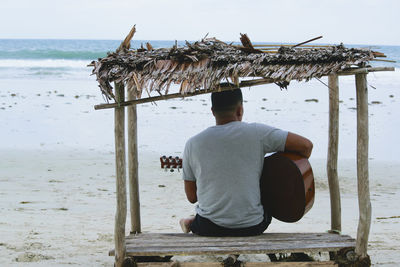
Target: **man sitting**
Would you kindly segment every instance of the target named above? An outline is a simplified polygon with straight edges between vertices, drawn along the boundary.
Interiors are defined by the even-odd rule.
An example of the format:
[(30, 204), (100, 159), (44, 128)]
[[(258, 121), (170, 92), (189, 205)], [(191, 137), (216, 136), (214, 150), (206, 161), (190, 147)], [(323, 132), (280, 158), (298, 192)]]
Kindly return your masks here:
[(265, 153), (284, 151), (295, 152), (308, 158), (311, 153), (313, 145), (309, 140), (296, 134), (281, 130), (264, 124), (242, 122), (243, 110), (243, 101), (241, 89), (234, 90), (212, 93), (211, 97), (212, 105), (212, 112), (215, 118), (216, 125), (208, 128), (188, 140), (185, 146), (183, 158), (183, 175), (186, 197), (192, 203), (198, 202), (196, 209), (196, 216), (180, 220), (180, 224), (184, 233), (191, 231), (196, 234), (206, 236), (248, 236), (262, 234), (267, 228), (271, 221), (271, 216), (265, 213), (260, 198), (260, 178), (262, 171)]

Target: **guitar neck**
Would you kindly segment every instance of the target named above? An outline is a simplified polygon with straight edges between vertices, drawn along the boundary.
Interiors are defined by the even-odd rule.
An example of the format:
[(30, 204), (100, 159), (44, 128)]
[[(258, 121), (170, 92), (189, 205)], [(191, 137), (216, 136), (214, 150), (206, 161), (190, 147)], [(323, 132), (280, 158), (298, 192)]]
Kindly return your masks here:
[(161, 168), (166, 170), (169, 169), (170, 169), (171, 172), (175, 169), (179, 170), (182, 169), (182, 158), (170, 156), (169, 157), (165, 156), (161, 156), (163, 157), (160, 157)]

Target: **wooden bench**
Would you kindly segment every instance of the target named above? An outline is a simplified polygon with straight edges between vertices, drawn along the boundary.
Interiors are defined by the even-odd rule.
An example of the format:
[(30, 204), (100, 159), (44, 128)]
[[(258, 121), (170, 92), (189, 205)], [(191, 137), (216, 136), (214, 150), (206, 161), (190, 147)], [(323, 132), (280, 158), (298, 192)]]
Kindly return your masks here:
[[(355, 248), (355, 240), (347, 235), (343, 235), (327, 233), (267, 233), (262, 235), (250, 237), (202, 237), (191, 234), (175, 233), (140, 233), (142, 234), (131, 235), (126, 238), (126, 256), (130, 257), (151, 256), (219, 255), (230, 254), (230, 255), (253, 254), (293, 253), (300, 252), (313, 253), (324, 252), (337, 252), (343, 248)], [(249, 263), (244, 266), (263, 266), (260, 262), (255, 265)], [(199, 266), (185, 263), (184, 265), (180, 264), (179, 266)], [(114, 250), (110, 250), (109, 255), (114, 257)], [(169, 265), (155, 264), (150, 266), (171, 266)], [(329, 265), (334, 266), (334, 262), (324, 262)], [(303, 266), (314, 266), (313, 262)], [(211, 266), (215, 264), (207, 263), (206, 266)], [(323, 263), (314, 262), (316, 266)], [(220, 265), (222, 263), (215, 263)]]

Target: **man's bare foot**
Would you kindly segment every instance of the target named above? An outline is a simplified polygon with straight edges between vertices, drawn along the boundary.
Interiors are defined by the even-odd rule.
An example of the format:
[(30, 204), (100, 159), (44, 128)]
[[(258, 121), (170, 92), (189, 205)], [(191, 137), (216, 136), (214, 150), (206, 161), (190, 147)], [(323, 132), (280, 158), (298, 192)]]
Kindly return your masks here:
[(192, 217), (180, 219), (179, 223), (183, 232), (185, 233), (189, 233), (191, 231), (190, 226), (192, 222), (193, 222), (195, 217), (194, 216), (190, 216)]

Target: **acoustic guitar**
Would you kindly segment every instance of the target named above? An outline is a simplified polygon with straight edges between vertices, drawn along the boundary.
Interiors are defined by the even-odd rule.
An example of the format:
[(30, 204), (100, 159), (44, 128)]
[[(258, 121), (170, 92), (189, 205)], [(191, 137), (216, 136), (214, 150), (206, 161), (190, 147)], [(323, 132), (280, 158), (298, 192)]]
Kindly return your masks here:
[(309, 161), (305, 158), (295, 153), (283, 152), (279, 152), (271, 155), (272, 156), (265, 157), (263, 169), (260, 181), (261, 197), (261, 201), (265, 212), (277, 219), (284, 222), (295, 222), (299, 220), (310, 210), (313, 205), (315, 196), (315, 188), (313, 172)]
[[(314, 178), (311, 166), (307, 159), (295, 153), (283, 152), (279, 152), (269, 156), (264, 159), (264, 164), (262, 174), (260, 179), (261, 201), (265, 212), (277, 219), (284, 222), (295, 222), (299, 220), (310, 210), (313, 205), (315, 196), (315, 191)], [(170, 170), (178, 169), (178, 172), (182, 167), (182, 159), (178, 157), (166, 156), (162, 156), (160, 159), (161, 166), (165, 171)]]

